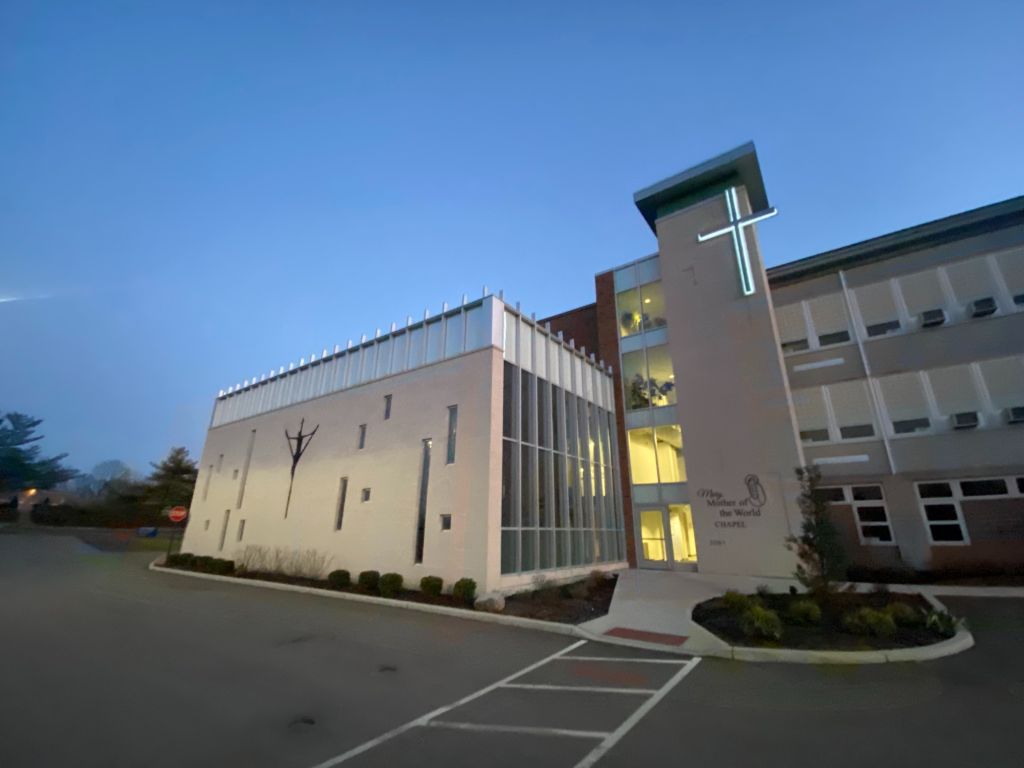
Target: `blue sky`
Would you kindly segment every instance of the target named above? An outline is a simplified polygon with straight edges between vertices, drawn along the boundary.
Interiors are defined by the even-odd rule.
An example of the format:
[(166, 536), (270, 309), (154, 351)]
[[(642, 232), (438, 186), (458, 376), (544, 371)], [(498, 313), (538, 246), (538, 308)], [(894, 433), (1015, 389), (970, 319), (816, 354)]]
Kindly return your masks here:
[(630, 201), (633, 191), (752, 138), (756, 142), (770, 198), (781, 214), (759, 229), (765, 258), (771, 265), (1024, 193), (1023, 4), (1017, 2), (675, 3), (25, 2), (3, 1), (0, 14), (0, 297), (47, 297), (0, 303), (0, 410), (21, 410), (45, 418), (46, 451), (69, 451), (71, 465), (87, 469), (100, 460), (119, 457), (140, 469), (178, 443), (198, 454), (216, 390), (322, 349), (491, 286), (541, 316), (593, 300), (593, 273), (653, 251), (656, 242)]

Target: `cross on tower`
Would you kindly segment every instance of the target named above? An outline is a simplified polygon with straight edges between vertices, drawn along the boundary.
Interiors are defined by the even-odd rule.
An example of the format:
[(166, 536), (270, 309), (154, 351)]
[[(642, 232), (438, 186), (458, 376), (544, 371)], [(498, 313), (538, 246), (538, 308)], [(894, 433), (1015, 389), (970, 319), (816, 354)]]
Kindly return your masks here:
[(728, 226), (708, 233), (698, 234), (697, 239), (701, 243), (726, 234), (731, 234), (739, 272), (742, 291), (744, 296), (749, 296), (756, 292), (749, 254), (743, 230), (759, 221), (769, 218), (777, 214), (776, 208), (769, 208), (742, 218), (735, 186), (729, 187), (725, 193), (729, 222)]

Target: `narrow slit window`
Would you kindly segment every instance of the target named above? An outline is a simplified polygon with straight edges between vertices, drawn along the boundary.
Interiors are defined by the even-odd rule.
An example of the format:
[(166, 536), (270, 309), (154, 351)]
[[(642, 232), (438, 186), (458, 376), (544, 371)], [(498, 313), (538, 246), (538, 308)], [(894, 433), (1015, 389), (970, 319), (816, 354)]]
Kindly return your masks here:
[(371, 488), (363, 488), (361, 492), (361, 501), (366, 502), (370, 501), (371, 495)]
[(457, 405), (448, 406), (447, 450), (446, 448), (446, 464), (450, 464), (454, 463), (456, 454), (456, 441), (457, 429), (458, 409)]
[(367, 425), (365, 424), (360, 424), (358, 430), (358, 444), (357, 446), (360, 450), (365, 448), (366, 439)]
[(429, 483), (430, 459), (432, 444), (432, 438), (427, 438), (422, 441), (422, 457), (418, 509), (417, 527), (415, 547), (415, 563), (422, 563), (424, 553), (428, 487)]
[(384, 396), (384, 420), (388, 420), (391, 418), (392, 402), (392, 396), (393, 395), (389, 394)]
[(348, 478), (343, 476), (340, 480), (339, 495), (336, 515), (335, 530), (341, 530), (343, 523), (345, 505), (347, 493)]
[(240, 519), (238, 524), (237, 537), (237, 542), (242, 542), (244, 534), (246, 519)]

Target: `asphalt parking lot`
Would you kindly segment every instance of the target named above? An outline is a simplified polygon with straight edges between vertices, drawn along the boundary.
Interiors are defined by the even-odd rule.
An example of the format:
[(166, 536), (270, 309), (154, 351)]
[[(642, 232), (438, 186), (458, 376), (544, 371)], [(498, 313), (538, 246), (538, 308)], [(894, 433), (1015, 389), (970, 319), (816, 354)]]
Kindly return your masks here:
[(751, 664), (650, 653), (530, 631), (389, 608), (203, 581), (144, 570), (153, 553), (100, 551), (71, 536), (0, 535), (0, 766), (286, 766), (524, 766), (533, 768), (654, 764), (709, 766), (1024, 766), (1024, 740), (1019, 732), (1024, 710), (1024, 600), (949, 600), (950, 607), (969, 618), (978, 646), (962, 655), (924, 664), (836, 667)]

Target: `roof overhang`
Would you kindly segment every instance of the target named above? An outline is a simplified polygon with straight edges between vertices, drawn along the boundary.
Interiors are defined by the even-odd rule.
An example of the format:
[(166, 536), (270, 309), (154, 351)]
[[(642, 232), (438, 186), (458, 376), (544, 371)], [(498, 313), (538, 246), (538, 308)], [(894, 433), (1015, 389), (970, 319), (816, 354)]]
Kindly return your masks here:
[(749, 142), (703, 163), (643, 189), (634, 194), (634, 202), (651, 229), (655, 231), (655, 222), (662, 215), (700, 201), (729, 186), (745, 186), (753, 211), (760, 211), (769, 207), (766, 191), (753, 142)]

